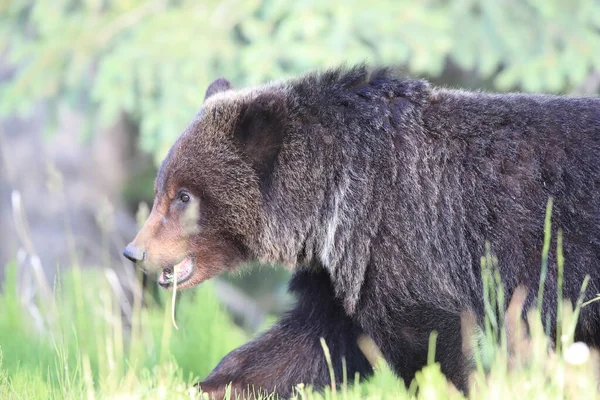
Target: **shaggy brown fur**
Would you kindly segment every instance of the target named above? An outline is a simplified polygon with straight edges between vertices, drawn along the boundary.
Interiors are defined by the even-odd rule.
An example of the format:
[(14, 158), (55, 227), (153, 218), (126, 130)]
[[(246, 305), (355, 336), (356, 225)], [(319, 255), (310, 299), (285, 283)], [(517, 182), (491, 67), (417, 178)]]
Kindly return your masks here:
[[(439, 332), (436, 356), (444, 372), (460, 388), (465, 389), (469, 363), (461, 353), (460, 313), (468, 309), (481, 322), (483, 311), (480, 257), (488, 240), (498, 260), (507, 297), (519, 284), (532, 289), (524, 307), (530, 307), (539, 282), (545, 207), (549, 197), (554, 197), (553, 225), (563, 229), (566, 263), (564, 296), (575, 301), (585, 274), (591, 275), (588, 293), (600, 292), (600, 99), (540, 95), (475, 93), (434, 88), (424, 81), (403, 78), (388, 70), (359, 67), (329, 71), (247, 90), (233, 91), (224, 79), (214, 82), (198, 115), (180, 136), (162, 165), (156, 183), (156, 200), (150, 219), (129, 249), (129, 257), (154, 270), (182, 264), (182, 285), (191, 286), (251, 259), (283, 264), (296, 271), (290, 287), (298, 296), (298, 305), (266, 334), (228, 355), (201, 385), (217, 394), (231, 380), (239, 390), (250, 384), (288, 396), (294, 385), (300, 382), (322, 387), (330, 382), (319, 338), (324, 337), (329, 343), (337, 379), (341, 379), (342, 357), (346, 358), (348, 373), (367, 376), (372, 369), (355, 342), (362, 333), (371, 337), (395, 371), (408, 382), (425, 363), (429, 332)], [(600, 341), (600, 302), (583, 309), (576, 337), (594, 345)], [(543, 310), (553, 321), (556, 307), (556, 265), (551, 256)], [(170, 286), (164, 270), (159, 283)], [(181, 192), (190, 197), (182, 202)]]

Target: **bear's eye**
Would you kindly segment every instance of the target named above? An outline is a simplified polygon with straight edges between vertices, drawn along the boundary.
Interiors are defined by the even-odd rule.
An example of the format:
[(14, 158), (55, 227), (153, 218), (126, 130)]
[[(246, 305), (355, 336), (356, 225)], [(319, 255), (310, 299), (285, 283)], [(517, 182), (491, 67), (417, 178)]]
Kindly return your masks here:
[(189, 202), (190, 198), (189, 194), (188, 194), (184, 192), (180, 194), (179, 197), (180, 200), (185, 203)]

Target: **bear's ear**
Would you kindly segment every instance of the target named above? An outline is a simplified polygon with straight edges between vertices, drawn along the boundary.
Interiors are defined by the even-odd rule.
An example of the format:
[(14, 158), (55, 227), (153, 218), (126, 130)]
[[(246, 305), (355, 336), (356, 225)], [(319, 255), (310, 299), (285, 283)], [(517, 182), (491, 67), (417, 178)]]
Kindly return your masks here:
[(284, 139), (287, 116), (287, 108), (285, 96), (281, 93), (273, 92), (268, 92), (260, 94), (242, 109), (234, 134), (234, 138), (239, 145), (242, 151), (250, 160), (262, 183), (265, 183), (275, 163)]
[(212, 82), (207, 89), (205, 95), (204, 101), (206, 101), (208, 98), (217, 93), (226, 91), (231, 89), (232, 87), (229, 81), (224, 78), (221, 77)]

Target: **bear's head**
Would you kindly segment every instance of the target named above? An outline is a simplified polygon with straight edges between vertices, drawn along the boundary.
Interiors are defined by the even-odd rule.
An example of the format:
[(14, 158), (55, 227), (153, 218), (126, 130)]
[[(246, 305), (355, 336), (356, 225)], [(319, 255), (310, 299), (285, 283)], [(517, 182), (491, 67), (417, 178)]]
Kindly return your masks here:
[(149, 217), (135, 238), (125, 249), (124, 255), (146, 271), (159, 273), (158, 283), (168, 289), (176, 277), (178, 288), (191, 287), (224, 271), (230, 270), (255, 257), (254, 253), (264, 216), (264, 188), (269, 184), (270, 174), (285, 137), (287, 105), (285, 90), (281, 87), (267, 86), (255, 90), (232, 91), (229, 82), (219, 78), (209, 86), (204, 102), (197, 116), (181, 134), (168, 153), (159, 170), (155, 183), (155, 198)]

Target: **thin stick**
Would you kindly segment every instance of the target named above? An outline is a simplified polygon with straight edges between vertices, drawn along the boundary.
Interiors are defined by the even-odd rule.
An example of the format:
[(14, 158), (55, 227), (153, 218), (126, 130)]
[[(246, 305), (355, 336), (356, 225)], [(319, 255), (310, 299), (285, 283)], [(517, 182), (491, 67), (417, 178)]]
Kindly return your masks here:
[(176, 325), (175, 316), (175, 306), (177, 287), (177, 268), (175, 265), (173, 268), (173, 273), (174, 277), (173, 282), (172, 305), (171, 316), (173, 326), (178, 330), (179, 329), (177, 323)]

